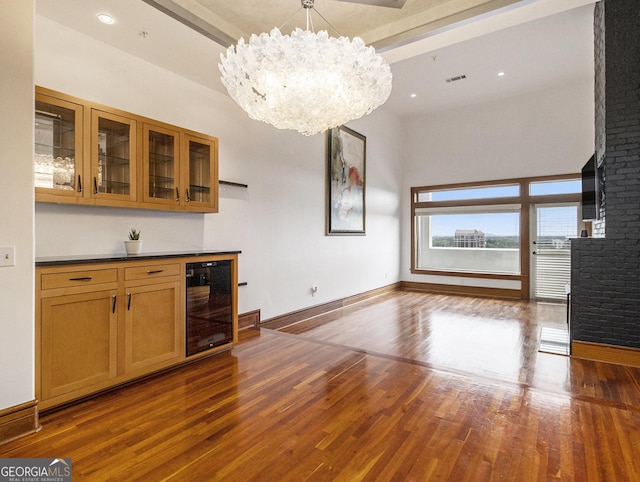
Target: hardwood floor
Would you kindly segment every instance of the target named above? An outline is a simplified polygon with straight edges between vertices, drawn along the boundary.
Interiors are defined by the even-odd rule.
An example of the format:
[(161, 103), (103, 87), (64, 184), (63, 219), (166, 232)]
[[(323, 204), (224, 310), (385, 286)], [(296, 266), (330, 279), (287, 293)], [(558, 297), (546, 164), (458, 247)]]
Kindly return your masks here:
[(398, 292), (315, 318), (278, 331), (266, 330), (247, 332), (235, 349), (41, 417), (41, 432), (1, 446), (0, 457), (72, 457), (74, 480), (279, 481), (429, 480), (474, 481), (567, 480), (640, 481), (640, 370), (537, 352), (540, 326), (563, 327), (565, 308), (559, 305)]

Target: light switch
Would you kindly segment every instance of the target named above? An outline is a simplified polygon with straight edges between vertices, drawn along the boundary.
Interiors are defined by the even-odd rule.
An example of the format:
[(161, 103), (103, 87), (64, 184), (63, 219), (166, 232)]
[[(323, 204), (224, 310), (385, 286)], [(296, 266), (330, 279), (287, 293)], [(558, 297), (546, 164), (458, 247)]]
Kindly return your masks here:
[(15, 266), (15, 246), (10, 246), (8, 247), (0, 247), (0, 267)]

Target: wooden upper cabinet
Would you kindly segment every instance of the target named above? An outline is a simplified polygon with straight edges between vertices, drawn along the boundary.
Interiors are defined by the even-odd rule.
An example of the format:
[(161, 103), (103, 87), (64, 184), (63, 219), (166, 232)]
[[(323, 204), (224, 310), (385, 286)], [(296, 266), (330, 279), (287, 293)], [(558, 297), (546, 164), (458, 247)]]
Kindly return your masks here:
[(113, 200), (136, 201), (136, 121), (113, 113), (92, 109), (91, 114), (91, 165), (92, 193), (93, 197)]
[(217, 139), (200, 138), (186, 133), (183, 137), (182, 172), (184, 198), (182, 202), (188, 210), (214, 212), (218, 212), (218, 173), (217, 169), (218, 163), (217, 154), (218, 150)]
[(218, 142), (216, 138), (42, 88), (36, 86), (35, 123), (35, 152), (34, 159), (36, 202), (70, 203), (139, 208), (192, 211), (205, 213), (218, 211)]
[(142, 130), (143, 154), (143, 202), (162, 204), (173, 206), (180, 205), (180, 181), (179, 177), (180, 171), (180, 136), (178, 131), (144, 122)]
[(34, 156), (34, 177), (36, 200), (52, 195), (72, 201), (83, 196), (84, 179), (83, 174), (83, 117), (84, 109), (82, 105), (72, 102), (42, 94), (37, 92), (35, 99)]

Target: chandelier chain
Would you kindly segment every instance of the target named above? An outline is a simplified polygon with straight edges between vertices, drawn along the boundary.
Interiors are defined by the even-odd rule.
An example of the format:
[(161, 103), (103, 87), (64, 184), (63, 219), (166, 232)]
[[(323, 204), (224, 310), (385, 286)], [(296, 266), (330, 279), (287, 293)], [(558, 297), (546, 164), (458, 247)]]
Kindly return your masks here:
[(317, 9), (313, 10), (319, 15), (338, 36), (342, 36), (342, 34), (325, 18)]
[(304, 8), (306, 13), (306, 30), (309, 31), (315, 32), (315, 29), (313, 25), (313, 20), (311, 14), (311, 9), (314, 9), (314, 12), (318, 14), (323, 21), (339, 36), (343, 36), (342, 33), (321, 14), (320, 11), (314, 8), (314, 0), (301, 0), (302, 6), (277, 29), (282, 31), (282, 30), (286, 25), (290, 23), (297, 14)]
[(300, 7), (296, 12), (279, 27), (278, 30), (282, 30), (300, 11), (304, 7)]

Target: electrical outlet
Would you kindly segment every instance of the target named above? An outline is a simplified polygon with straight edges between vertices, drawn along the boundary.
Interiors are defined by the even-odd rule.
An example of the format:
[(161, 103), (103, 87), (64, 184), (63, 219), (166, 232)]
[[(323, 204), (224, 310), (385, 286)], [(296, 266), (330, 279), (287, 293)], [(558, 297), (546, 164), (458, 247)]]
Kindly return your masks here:
[(15, 246), (10, 246), (8, 247), (0, 247), (0, 267), (15, 266)]

